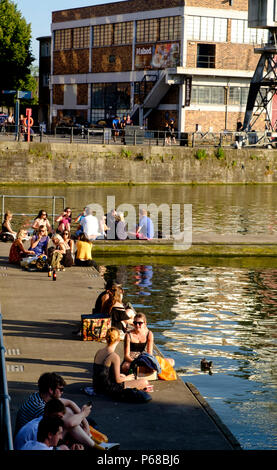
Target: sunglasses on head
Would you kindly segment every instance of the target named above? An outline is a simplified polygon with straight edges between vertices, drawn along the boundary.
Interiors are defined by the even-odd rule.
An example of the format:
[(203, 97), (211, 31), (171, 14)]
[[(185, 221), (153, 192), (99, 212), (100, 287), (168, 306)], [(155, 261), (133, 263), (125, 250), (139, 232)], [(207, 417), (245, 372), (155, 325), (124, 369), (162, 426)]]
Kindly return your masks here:
[(134, 325), (141, 325), (145, 322), (141, 321), (134, 321), (134, 323), (133, 321)]

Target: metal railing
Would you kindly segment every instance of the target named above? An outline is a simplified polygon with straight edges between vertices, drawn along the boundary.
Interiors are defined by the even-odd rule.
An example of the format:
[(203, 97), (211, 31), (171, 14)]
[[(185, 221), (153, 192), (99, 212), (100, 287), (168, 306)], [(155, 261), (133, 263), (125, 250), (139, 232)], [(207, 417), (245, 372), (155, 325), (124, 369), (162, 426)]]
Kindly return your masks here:
[[(167, 133), (163, 130), (149, 130), (135, 126), (129, 126), (128, 135), (126, 131), (119, 130), (119, 135), (115, 137), (112, 128), (75, 126), (61, 127), (56, 127), (53, 133), (47, 133), (33, 134), (33, 140), (37, 142), (60, 143), (71, 143), (117, 145), (136, 145), (163, 146), (172, 145), (194, 147), (202, 146), (209, 147), (234, 147), (238, 141), (244, 146), (255, 146), (276, 147), (276, 132), (266, 131), (239, 132), (226, 130), (219, 132), (208, 131), (182, 132), (175, 131), (174, 138), (167, 138)], [(14, 140), (14, 134), (10, 133), (0, 133), (0, 140)], [(55, 215), (55, 210), (51, 212)]]
[[(20, 199), (51, 199), (52, 201), (52, 213), (48, 215), (52, 216), (52, 225), (54, 228), (55, 218), (57, 214), (56, 213), (56, 200), (60, 198), (63, 202), (63, 210), (65, 207), (65, 197), (63, 196), (36, 196), (10, 195), (0, 194), (1, 199), (2, 197), (1, 212), (1, 216), (3, 217), (5, 213), (5, 201), (7, 198)], [(14, 217), (15, 216), (29, 216), (34, 217), (38, 214), (28, 213), (17, 213), (13, 212)]]
[(5, 356), (5, 350), (3, 338), (2, 320), (1, 307), (0, 309), (0, 347), (1, 351), (0, 368), (0, 437), (0, 447), (1, 451), (13, 450), (13, 440), (11, 420), (10, 409), (10, 397), (8, 393), (8, 389), (6, 373)]

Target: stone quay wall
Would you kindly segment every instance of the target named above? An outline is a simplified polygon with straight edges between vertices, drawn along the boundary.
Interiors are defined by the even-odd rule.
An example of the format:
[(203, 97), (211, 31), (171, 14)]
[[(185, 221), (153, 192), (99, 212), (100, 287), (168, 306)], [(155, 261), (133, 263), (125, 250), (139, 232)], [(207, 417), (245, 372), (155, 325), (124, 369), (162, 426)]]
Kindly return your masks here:
[(55, 184), (55, 183), (90, 184), (120, 183), (131, 184), (204, 184), (210, 183), (227, 184), (273, 183), (277, 182), (277, 150), (254, 148), (233, 149), (225, 148), (221, 149), (213, 148), (201, 149), (185, 147), (131, 146), (52, 143), (2, 142), (0, 146), (0, 183)]

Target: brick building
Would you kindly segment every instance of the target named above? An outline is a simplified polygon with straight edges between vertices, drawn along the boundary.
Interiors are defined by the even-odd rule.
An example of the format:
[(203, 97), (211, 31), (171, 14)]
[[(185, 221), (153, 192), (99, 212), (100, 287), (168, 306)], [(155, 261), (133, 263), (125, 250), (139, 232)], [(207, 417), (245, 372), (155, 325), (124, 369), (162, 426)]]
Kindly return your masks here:
[(36, 39), (39, 41), (39, 100), (38, 121), (41, 123), (49, 124), (50, 120), (50, 84), (51, 62), (51, 36), (44, 36)]
[[(203, 131), (228, 129), (235, 130), (237, 122), (243, 120), (249, 84), (259, 58), (253, 47), (267, 41), (267, 29), (248, 29), (248, 0), (141, 0), (128, 0), (113, 3), (52, 12), (52, 35), (50, 113), (51, 122), (84, 122), (95, 123), (112, 115), (131, 113), (135, 121), (140, 124), (147, 123), (148, 129), (162, 129), (167, 118), (174, 118), (178, 129), (190, 132), (201, 126)], [(264, 130), (264, 122), (260, 122), (256, 127)]]

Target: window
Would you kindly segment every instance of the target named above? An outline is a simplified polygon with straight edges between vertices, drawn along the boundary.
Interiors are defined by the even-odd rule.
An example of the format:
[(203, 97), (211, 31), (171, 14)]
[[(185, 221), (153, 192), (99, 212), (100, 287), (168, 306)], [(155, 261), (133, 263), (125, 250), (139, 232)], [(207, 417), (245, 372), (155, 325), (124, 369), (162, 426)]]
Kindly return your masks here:
[(59, 50), (70, 49), (72, 46), (72, 29), (66, 29), (62, 30), (56, 30), (55, 33), (55, 47), (54, 45), (55, 50)]
[(114, 44), (128, 44), (132, 43), (133, 35), (133, 22), (126, 22), (122, 23), (118, 23), (114, 24)]
[(78, 28), (74, 28), (73, 31), (73, 48), (75, 49), (82, 48), (89, 48), (90, 44), (90, 28), (88, 27), (82, 27)]
[(193, 40), (209, 41), (222, 42), (226, 42), (227, 38), (227, 19), (225, 18), (204, 17), (196, 16), (187, 16), (187, 35), (188, 39)]
[(215, 45), (213, 44), (198, 44), (197, 47), (197, 67), (202, 68), (215, 68)]
[(209, 104), (220, 105), (224, 104), (225, 91), (223, 86), (205, 86), (193, 85), (192, 88), (191, 104)]
[(229, 94), (228, 103), (231, 105), (246, 105), (248, 97), (249, 88), (247, 87), (230, 87), (229, 90)]
[(257, 44), (266, 43), (268, 39), (268, 31), (266, 30), (255, 28), (248, 28), (248, 24), (247, 20), (237, 20), (233, 19), (231, 25), (231, 43)]
[(130, 109), (130, 83), (98, 83), (96, 84), (92, 84), (92, 108), (99, 109)]
[(136, 42), (139, 43), (147, 42), (166, 41), (177, 40), (181, 38), (181, 19), (178, 15), (174, 17), (170, 17), (141, 20), (137, 21), (137, 25)]
[(112, 45), (113, 41), (113, 25), (111, 24), (105, 24), (101, 25), (98, 25), (94, 26), (93, 37), (93, 44), (95, 47)]
[(42, 86), (45, 87), (49, 87), (50, 76), (49, 73), (47, 74), (43, 74), (42, 77)]
[(160, 21), (160, 35), (159, 40), (161, 41), (176, 40), (181, 38), (181, 18), (177, 16), (175, 17), (171, 17), (161, 18)]
[(137, 34), (136, 41), (139, 42), (156, 42), (158, 39), (159, 22), (158, 19), (151, 19), (147, 20), (141, 20), (137, 21)]
[(41, 42), (41, 57), (50, 57), (51, 53), (51, 47), (50, 42)]

